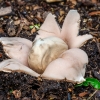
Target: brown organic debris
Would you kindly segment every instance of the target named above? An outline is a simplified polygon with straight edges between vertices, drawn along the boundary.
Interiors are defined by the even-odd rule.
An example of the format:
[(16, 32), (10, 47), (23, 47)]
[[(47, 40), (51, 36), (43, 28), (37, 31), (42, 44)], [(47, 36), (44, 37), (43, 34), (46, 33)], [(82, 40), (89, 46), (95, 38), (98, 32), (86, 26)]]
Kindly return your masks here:
[(1, 27), (0, 29), (0, 33), (4, 33), (3, 29)]
[(13, 20), (8, 20), (6, 27), (8, 35), (11, 36), (15, 36), (16, 33)]
[(10, 5), (9, 7), (1, 8), (0, 9), (0, 16), (3, 16), (11, 13), (12, 11), (12, 9)]
[(20, 24), (18, 30), (16, 34), (17, 37), (22, 30), (25, 25), (29, 25), (29, 23), (27, 19), (23, 17), (21, 17)]
[(25, 97), (23, 98), (21, 99), (23, 100), (31, 100), (31, 98)]
[(36, 32), (36, 28), (35, 27), (31, 30), (31, 34), (34, 34), (32, 33)]
[(79, 93), (79, 96), (82, 97), (86, 96), (88, 93), (89, 92), (84, 91), (86, 92)]
[(0, 57), (2, 57), (2, 53), (0, 53)]
[(100, 11), (92, 11), (94, 12), (90, 12), (89, 15), (92, 16), (96, 15), (100, 15)]
[(50, 3), (55, 2), (60, 2), (65, 0), (46, 0), (46, 2)]
[(15, 97), (16, 98), (20, 98), (21, 96), (21, 91), (19, 90), (15, 90), (12, 92)]

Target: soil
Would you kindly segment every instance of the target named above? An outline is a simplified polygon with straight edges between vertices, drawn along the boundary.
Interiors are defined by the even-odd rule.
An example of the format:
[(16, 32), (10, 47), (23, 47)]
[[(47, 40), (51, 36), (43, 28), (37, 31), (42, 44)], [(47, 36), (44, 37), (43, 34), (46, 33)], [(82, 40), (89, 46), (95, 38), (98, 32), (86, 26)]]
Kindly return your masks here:
[[(95, 73), (99, 72), (98, 73), (100, 72), (100, 1), (98, 0), (62, 0), (62, 2), (48, 3), (42, 0), (0, 0), (0, 8), (3, 7), (11, 7), (12, 11), (4, 15), (0, 14), (0, 37), (21, 37), (26, 38), (32, 41), (33, 41), (35, 37), (38, 33), (37, 32), (38, 28), (32, 29), (31, 30), (30, 26), (38, 24), (42, 24), (48, 12), (50, 12), (56, 15), (56, 19), (60, 26), (62, 26), (63, 21), (69, 10), (74, 9), (78, 10), (81, 16), (80, 32), (78, 33), (81, 35), (86, 34), (90, 34), (95, 37), (94, 38), (90, 40), (89, 40), (80, 48), (82, 49), (87, 53), (89, 58), (89, 62), (86, 68), (86, 73), (85, 77), (93, 77), (99, 80), (100, 82), (100, 73), (99, 76)], [(65, 80), (57, 81), (43, 79), (40, 77), (37, 78), (23, 73), (13, 72), (15, 73), (10, 73), (0, 72), (0, 100), (100, 100), (100, 91), (95, 89), (91, 86), (85, 87), (81, 86), (79, 87), (75, 87), (74, 84)], [(0, 44), (0, 62), (4, 60), (10, 58), (5, 55), (5, 54), (3, 50), (2, 44)]]

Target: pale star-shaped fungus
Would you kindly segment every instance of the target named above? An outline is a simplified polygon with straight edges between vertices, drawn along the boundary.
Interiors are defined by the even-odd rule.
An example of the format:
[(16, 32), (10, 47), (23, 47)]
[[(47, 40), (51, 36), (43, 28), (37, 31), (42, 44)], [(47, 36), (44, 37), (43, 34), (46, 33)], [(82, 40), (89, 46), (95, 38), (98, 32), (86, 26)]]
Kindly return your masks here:
[[(67, 78), (66, 79), (76, 82), (80, 82), (84, 81), (85, 69), (85, 67), (88, 62), (88, 57), (86, 53), (83, 50), (79, 49), (78, 49), (83, 43), (89, 39), (94, 38), (90, 35), (84, 35), (80, 36), (78, 35), (79, 31), (79, 25), (80, 17), (77, 11), (75, 10), (70, 10), (67, 15), (65, 19), (61, 30), (55, 19), (55, 18), (51, 13), (49, 14), (48, 15), (43, 24), (38, 32), (39, 34), (33, 42), (33, 46), (32, 43), (32, 42), (26, 39), (18, 38), (2, 38), (1, 36), (0, 40), (3, 45), (4, 50), (7, 55), (12, 58), (16, 59), (17, 60), (12, 60), (13, 64), (13, 67), (14, 65), (16, 69), (13, 68), (13, 70), (12, 69), (12, 64), (10, 68), (10, 65), (9, 65), (10, 61), (4, 61), (0, 63), (1, 71), (7, 71), (2, 69), (6, 66), (9, 66), (9, 71), (10, 70), (14, 71), (14, 70), (17, 71), (17, 69), (28, 74), (24, 69), (24, 65), (26, 69), (27, 65), (27, 59), (30, 66), (29, 70), (33, 69), (33, 75), (32, 73), (29, 75), (35, 76), (39, 76), (40, 73), (43, 78), (52, 79), (58, 79), (56, 80), (63, 79)], [(43, 61), (42, 57), (43, 58), (44, 56), (45, 60)], [(39, 59), (39, 64), (37, 67), (38, 61)], [(55, 56), (56, 54), (56, 57), (55, 58), (51, 56)], [(40, 65), (45, 65), (45, 67), (44, 67)], [(18, 61), (19, 61), (19, 63), (17, 63), (15, 62)], [(16, 55), (16, 51), (17, 53), (19, 55)], [(34, 62), (32, 66), (32, 61)], [(45, 58), (44, 55), (47, 55)], [(20, 63), (20, 61), (22, 63), (21, 65)], [(20, 69), (19, 67), (19, 64), (20, 64)], [(69, 50), (66, 49), (70, 48), (69, 49)], [(54, 51), (54, 52), (52, 51), (53, 49)], [(34, 55), (33, 56), (33, 57), (30, 56)], [(22, 58), (22, 60), (19, 59)], [(42, 73), (41, 71), (42, 68)], [(53, 43), (52, 41), (53, 39)]]

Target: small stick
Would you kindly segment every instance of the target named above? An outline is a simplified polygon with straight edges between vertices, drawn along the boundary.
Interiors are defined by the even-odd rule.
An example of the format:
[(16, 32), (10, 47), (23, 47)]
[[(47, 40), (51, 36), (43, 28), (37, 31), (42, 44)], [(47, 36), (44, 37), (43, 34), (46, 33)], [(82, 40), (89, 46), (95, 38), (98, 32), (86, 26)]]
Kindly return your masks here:
[(92, 95), (91, 94), (89, 98), (86, 99), (89, 100), (90, 100), (98, 90), (95, 90)]

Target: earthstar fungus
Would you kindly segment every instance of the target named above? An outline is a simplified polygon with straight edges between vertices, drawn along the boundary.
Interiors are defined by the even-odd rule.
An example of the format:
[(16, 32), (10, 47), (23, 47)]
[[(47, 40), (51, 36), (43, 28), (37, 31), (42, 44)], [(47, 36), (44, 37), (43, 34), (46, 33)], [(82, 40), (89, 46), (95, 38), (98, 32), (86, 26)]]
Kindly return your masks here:
[[(88, 62), (88, 57), (86, 53), (83, 50), (79, 49), (80, 46), (89, 39), (94, 38), (90, 35), (81, 35), (83, 36), (78, 35), (79, 31), (80, 18), (79, 13), (75, 10), (70, 10), (67, 15), (65, 19), (61, 30), (55, 19), (54, 14), (53, 16), (50, 12), (45, 20), (39, 31), (38, 30), (39, 35), (37, 35), (35, 40), (32, 42), (26, 39), (15, 37), (17, 38), (2, 37), (1, 36), (0, 41), (3, 45), (4, 50), (7, 55), (11, 58), (14, 58), (10, 60), (6, 60), (0, 63), (0, 70), (9, 72), (14, 71), (23, 72), (37, 77), (40, 75), (44, 78), (49, 79), (53, 79), (58, 80), (65, 79), (80, 83), (84, 81), (85, 69), (86, 65)], [(13, 55), (16, 54), (16, 51), (18, 55)], [(14, 66), (15, 68), (11, 67)], [(19, 59), (21, 58), (22, 60)], [(9, 69), (10, 71), (7, 70)], [(29, 74), (28, 72), (29, 69)], [(6, 69), (5, 67), (6, 65)], [(25, 70), (24, 68), (25, 66)]]

